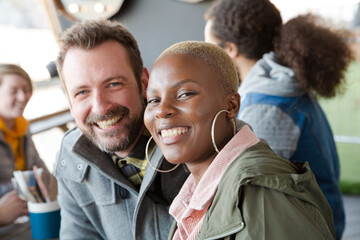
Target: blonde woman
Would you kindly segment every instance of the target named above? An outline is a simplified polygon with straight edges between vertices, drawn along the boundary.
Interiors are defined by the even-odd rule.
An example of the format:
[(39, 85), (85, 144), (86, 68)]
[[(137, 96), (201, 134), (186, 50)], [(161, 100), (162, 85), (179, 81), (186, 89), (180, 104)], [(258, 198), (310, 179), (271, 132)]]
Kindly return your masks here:
[[(268, 145), (261, 141), (252, 131), (249, 126), (239, 121), (235, 122), (240, 106), (240, 97), (237, 92), (238, 80), (236, 68), (231, 59), (221, 48), (213, 44), (201, 42), (181, 42), (166, 49), (154, 64), (150, 76), (147, 92), (147, 105), (144, 116), (145, 125), (168, 161), (173, 164), (185, 163), (191, 173), (177, 196), (172, 203), (169, 211), (176, 221), (169, 237), (174, 240), (198, 239), (335, 239), (335, 234), (331, 209), (307, 163), (293, 163), (277, 156)], [(156, 167), (158, 171), (165, 171), (153, 163), (149, 162), (150, 166)]]
[(28, 128), (29, 123), (23, 116), (24, 110), (32, 94), (33, 89), (30, 77), (21, 67), (11, 64), (0, 64), (0, 184), (1, 188), (0, 197), (0, 239), (31, 239), (30, 227), (28, 223), (20, 224), (14, 224), (14, 220), (21, 216), (28, 214), (27, 203), (18, 197), (16, 193), (12, 188), (10, 180), (13, 176), (13, 171), (18, 170), (29, 170), (35, 165), (44, 169), (48, 177), (49, 175), (48, 170), (43, 162), (40, 158), (29, 133)]

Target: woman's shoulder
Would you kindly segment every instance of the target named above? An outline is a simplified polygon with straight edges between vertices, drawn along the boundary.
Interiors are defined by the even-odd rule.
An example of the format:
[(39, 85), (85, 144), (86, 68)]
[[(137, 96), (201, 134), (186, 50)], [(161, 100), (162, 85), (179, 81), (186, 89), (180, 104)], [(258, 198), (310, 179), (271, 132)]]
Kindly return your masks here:
[(235, 159), (230, 165), (225, 172), (220, 183), (226, 186), (256, 185), (269, 188), (284, 189), (284, 186), (288, 187), (293, 186), (294, 178), (301, 179), (296, 181), (300, 184), (307, 181), (310, 183), (314, 182), (313, 175), (308, 164), (304, 162), (295, 164), (292, 162), (276, 155), (267, 144), (263, 142), (260, 142), (246, 149), (240, 154)]

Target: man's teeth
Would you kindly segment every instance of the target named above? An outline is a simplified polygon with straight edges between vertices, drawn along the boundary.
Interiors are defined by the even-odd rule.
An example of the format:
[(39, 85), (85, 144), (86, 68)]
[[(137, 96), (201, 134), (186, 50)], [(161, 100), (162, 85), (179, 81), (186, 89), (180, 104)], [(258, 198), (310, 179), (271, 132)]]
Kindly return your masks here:
[(188, 132), (188, 128), (175, 128), (173, 129), (161, 130), (161, 136), (164, 138), (177, 136), (185, 133)]
[(119, 117), (111, 118), (113, 119), (108, 119), (103, 121), (99, 121), (95, 123), (100, 127), (98, 128), (105, 129), (111, 127), (113, 125), (118, 122), (121, 117), (117, 116)]

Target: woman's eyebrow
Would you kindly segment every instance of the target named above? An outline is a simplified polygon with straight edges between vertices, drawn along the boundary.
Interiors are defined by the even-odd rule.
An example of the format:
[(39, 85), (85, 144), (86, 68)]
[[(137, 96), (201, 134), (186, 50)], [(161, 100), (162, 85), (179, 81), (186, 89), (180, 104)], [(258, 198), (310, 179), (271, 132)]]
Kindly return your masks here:
[(173, 87), (179, 87), (179, 86), (184, 84), (190, 82), (197, 84), (198, 84), (198, 82), (194, 80), (190, 79), (185, 79), (183, 80), (182, 80), (174, 84)]
[[(176, 88), (186, 83), (190, 83), (189, 82), (193, 83), (198, 84), (198, 82), (194, 80), (190, 79), (186, 79), (179, 81), (172, 85), (172, 88)], [(150, 85), (147, 89), (147, 92), (155, 92), (158, 90), (153, 88), (151, 88)]]

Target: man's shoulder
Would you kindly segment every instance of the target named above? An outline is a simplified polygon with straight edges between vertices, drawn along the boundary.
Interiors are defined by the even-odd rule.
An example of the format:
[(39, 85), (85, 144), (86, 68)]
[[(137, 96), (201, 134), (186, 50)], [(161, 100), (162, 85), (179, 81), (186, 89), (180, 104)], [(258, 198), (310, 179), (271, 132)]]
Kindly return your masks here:
[(55, 164), (55, 168), (54, 175), (57, 177), (69, 178), (73, 180), (80, 181), (81, 179), (81, 175), (83, 175), (83, 171), (87, 168), (87, 164), (77, 155), (73, 152), (73, 148), (76, 143), (79, 139), (79, 138), (83, 136), (81, 130), (76, 127), (66, 132), (63, 138), (61, 145), (60, 150), (57, 156), (57, 159)]
[(83, 135), (81, 131), (78, 127), (75, 127), (71, 129), (66, 132), (63, 138), (62, 143), (70, 143), (75, 144), (76, 141)]

